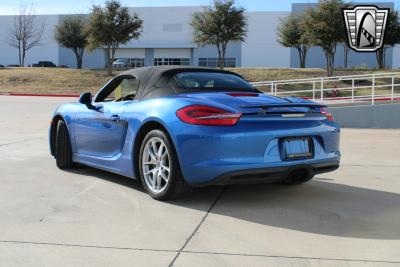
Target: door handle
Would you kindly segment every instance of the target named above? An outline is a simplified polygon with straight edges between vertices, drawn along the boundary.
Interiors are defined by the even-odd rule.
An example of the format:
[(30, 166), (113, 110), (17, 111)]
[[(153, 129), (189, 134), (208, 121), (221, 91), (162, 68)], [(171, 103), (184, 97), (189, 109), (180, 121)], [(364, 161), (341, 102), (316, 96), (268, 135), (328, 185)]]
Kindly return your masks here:
[(113, 121), (119, 122), (120, 120), (120, 115), (116, 114), (112, 114), (114, 115), (111, 115), (110, 119)]

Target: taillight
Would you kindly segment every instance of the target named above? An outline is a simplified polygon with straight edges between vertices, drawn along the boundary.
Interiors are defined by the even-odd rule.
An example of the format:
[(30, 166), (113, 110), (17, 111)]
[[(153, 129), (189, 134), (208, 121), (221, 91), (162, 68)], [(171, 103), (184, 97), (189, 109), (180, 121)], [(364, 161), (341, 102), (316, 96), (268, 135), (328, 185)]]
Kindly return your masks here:
[(321, 114), (324, 114), (325, 115), (327, 120), (330, 121), (332, 121), (333, 123), (334, 119), (331, 113), (328, 112), (327, 109), (323, 108), (320, 109)]
[(191, 105), (181, 109), (176, 112), (177, 116), (184, 122), (186, 123), (198, 125), (219, 126), (232, 126), (236, 124), (240, 118), (242, 114), (240, 113), (234, 113), (230, 112), (220, 109), (208, 106), (198, 105)]

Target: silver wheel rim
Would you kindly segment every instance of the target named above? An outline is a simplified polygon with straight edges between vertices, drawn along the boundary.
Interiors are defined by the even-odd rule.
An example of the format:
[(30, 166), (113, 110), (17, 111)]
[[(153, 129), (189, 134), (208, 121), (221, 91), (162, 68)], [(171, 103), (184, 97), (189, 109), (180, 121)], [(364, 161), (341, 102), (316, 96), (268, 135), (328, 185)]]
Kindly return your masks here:
[(159, 193), (166, 189), (170, 176), (170, 157), (166, 146), (163, 140), (157, 137), (151, 137), (146, 143), (143, 151), (142, 158), (142, 167), (144, 179), (147, 186), (153, 193)]

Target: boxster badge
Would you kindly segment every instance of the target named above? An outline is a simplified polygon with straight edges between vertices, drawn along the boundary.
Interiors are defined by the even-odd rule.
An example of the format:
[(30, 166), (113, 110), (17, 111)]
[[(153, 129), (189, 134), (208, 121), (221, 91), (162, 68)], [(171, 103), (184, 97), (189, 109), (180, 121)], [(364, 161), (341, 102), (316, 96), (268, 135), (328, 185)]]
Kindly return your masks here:
[(382, 47), (387, 19), (390, 9), (386, 8), (379, 8), (376, 6), (368, 6), (361, 5), (350, 8), (344, 8), (343, 11), (344, 18), (348, 36), (348, 42), (350, 47), (354, 50), (360, 52), (372, 52), (376, 51)]

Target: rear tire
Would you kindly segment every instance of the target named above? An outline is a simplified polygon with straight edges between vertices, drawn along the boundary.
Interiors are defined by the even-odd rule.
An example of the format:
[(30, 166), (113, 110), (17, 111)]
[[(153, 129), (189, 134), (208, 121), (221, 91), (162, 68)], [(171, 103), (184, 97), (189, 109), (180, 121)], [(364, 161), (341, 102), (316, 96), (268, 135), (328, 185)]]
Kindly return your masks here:
[(159, 130), (151, 130), (145, 137), (142, 142), (139, 154), (139, 164), (140, 178), (146, 192), (153, 198), (157, 200), (169, 200), (182, 197), (191, 193), (193, 188), (184, 180), (179, 164), (175, 149), (167, 134), (163, 131)]
[(56, 138), (56, 148), (55, 155), (57, 167), (61, 169), (66, 169), (74, 167), (74, 164), (72, 160), (72, 151), (70, 139), (67, 127), (64, 121), (60, 120), (58, 123), (57, 127)]

